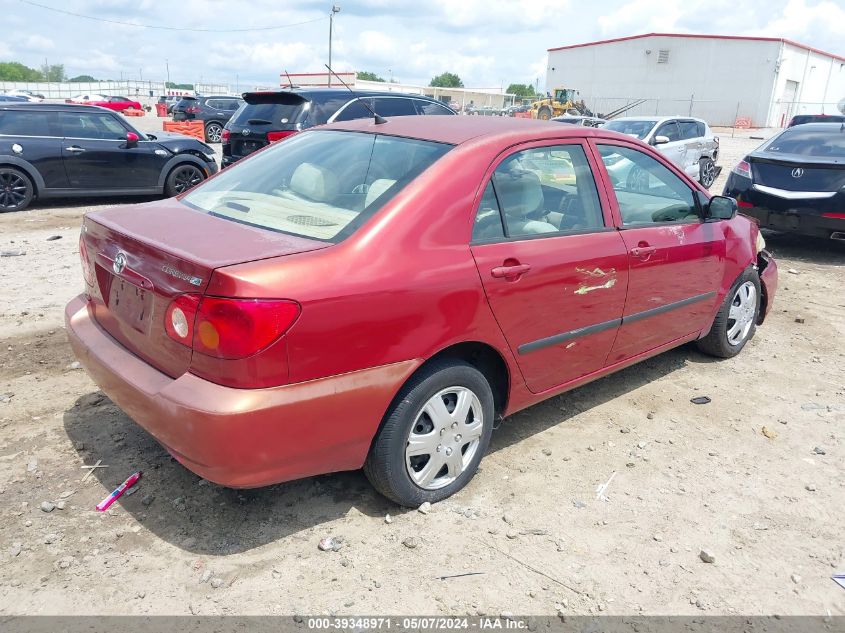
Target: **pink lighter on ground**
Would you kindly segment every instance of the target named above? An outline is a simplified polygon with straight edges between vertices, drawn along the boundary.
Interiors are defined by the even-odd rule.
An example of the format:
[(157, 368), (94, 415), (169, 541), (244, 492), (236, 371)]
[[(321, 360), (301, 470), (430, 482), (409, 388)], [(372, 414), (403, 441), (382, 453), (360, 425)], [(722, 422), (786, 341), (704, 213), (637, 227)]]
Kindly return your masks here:
[(135, 484), (140, 478), (142, 473), (139, 471), (130, 476), (107, 497), (96, 506), (96, 509), (101, 512), (106, 510), (129, 488)]

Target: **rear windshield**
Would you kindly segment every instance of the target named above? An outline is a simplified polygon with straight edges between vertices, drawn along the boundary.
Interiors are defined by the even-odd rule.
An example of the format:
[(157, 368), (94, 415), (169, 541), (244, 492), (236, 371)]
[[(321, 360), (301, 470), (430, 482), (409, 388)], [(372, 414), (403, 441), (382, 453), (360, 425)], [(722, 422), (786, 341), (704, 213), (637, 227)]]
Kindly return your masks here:
[(839, 126), (832, 126), (821, 129), (806, 124), (788, 129), (775, 138), (763, 149), (767, 152), (809, 156), (824, 158), (845, 158), (845, 131)]
[(267, 125), (273, 125), (275, 126), (295, 123), (302, 109), (302, 104), (296, 104), (290, 105), (286, 104), (266, 103), (251, 104), (247, 102), (234, 116), (232, 120), (233, 124), (244, 126)]
[(187, 194), (181, 201), (194, 209), (234, 221), (275, 231), (335, 243), (347, 237), (410, 182), (449, 150), (451, 145), (391, 136), (335, 131), (312, 131), (289, 138), (230, 168)]
[(656, 123), (655, 121), (647, 120), (619, 120), (617, 121), (610, 121), (602, 126), (606, 129), (633, 136), (641, 140), (645, 138), (652, 130)]

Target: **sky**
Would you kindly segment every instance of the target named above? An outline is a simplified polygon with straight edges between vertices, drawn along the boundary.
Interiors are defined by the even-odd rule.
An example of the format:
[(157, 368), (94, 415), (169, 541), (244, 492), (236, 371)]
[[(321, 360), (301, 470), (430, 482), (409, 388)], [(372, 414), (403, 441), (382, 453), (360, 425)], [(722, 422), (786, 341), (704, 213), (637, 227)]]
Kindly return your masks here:
[[(547, 48), (650, 32), (669, 32), (782, 37), (845, 56), (842, 26), (845, 22), (845, 0), (475, 0), (335, 0), (341, 9), (334, 19), (333, 66), (336, 71), (368, 71), (406, 83), (428, 84), (431, 78), (445, 71), (457, 73), (467, 87), (490, 88), (506, 87), (511, 83), (536, 83), (544, 89)], [(280, 72), (322, 72), (327, 61), (331, 2), (312, 0), (177, 0), (37, 0), (37, 4), (125, 24), (106, 23), (58, 13), (18, 0), (0, 0), (5, 32), (0, 42), (0, 61), (19, 61), (31, 67), (62, 62), (69, 77), (86, 73), (97, 78), (164, 80), (169, 66), (170, 80), (181, 83), (220, 82), (241, 90), (278, 85)], [(177, 31), (131, 26), (136, 24), (201, 29), (266, 29), (226, 33)]]

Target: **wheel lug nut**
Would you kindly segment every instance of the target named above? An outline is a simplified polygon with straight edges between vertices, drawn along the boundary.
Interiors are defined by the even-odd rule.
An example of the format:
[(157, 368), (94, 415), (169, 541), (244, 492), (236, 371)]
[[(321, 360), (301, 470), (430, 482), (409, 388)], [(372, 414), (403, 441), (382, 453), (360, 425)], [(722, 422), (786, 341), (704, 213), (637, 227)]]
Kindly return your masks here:
[(450, 456), (452, 453), (452, 449), (448, 447), (447, 446), (445, 453), (446, 451), (446, 456)]
[(457, 422), (453, 422), (451, 426), (452, 430), (453, 429), (457, 428)]
[(441, 452), (442, 448), (441, 444), (440, 446), (439, 444), (436, 449), (436, 452)]
[(462, 437), (460, 434), (457, 434), (455, 437), (455, 441), (459, 443), (461, 441)]
[(443, 436), (445, 432), (445, 429), (440, 429), (440, 435)]

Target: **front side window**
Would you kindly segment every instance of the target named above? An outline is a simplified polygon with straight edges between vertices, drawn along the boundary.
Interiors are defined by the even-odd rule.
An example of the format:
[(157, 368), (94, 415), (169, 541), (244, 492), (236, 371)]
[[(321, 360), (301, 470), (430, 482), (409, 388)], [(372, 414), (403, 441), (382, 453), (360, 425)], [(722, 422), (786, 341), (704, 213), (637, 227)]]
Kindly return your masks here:
[(107, 114), (93, 113), (59, 112), (59, 125), (62, 135), (67, 138), (79, 138), (105, 140), (121, 140), (125, 139), (127, 131), (115, 118)]
[[(473, 232), (473, 240), (496, 239), (498, 229), (508, 238), (532, 236), (604, 228), (604, 223), (594, 178), (582, 146), (573, 144), (536, 148), (517, 152), (504, 159), (494, 172), (491, 184), (486, 190), (476, 216)], [(500, 211), (500, 227), (491, 218), (490, 210)]]
[(416, 177), (451, 149), (452, 145), (390, 136), (328, 130), (309, 132), (294, 136), (268, 149), (246, 162), (229, 168), (213, 179), (193, 189), (182, 201), (193, 209), (230, 220), (279, 232), (336, 243), (349, 235)]
[(635, 226), (647, 224), (675, 222), (684, 223), (701, 221), (692, 189), (676, 175), (654, 158), (638, 150), (620, 146), (606, 145), (597, 145), (613, 185), (624, 226)]

